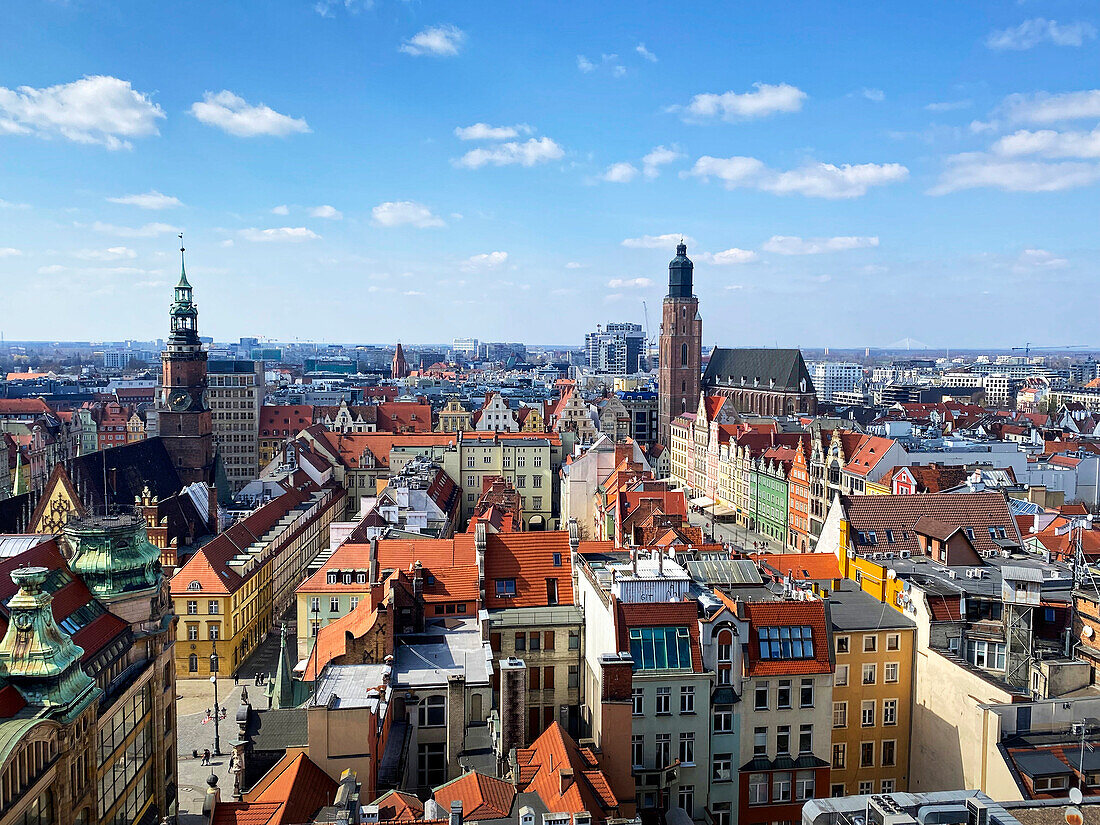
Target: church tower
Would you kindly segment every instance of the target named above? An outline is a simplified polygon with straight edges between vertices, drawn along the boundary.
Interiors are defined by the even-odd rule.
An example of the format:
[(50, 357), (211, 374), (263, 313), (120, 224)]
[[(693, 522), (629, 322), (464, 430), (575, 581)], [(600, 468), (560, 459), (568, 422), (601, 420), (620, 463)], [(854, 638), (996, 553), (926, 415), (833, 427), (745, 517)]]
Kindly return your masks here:
[(213, 437), (212, 414), (206, 399), (207, 381), (207, 354), (202, 348), (197, 329), (198, 310), (192, 299), (192, 288), (187, 279), (183, 258), (184, 249), (181, 243), (181, 277), (175, 289), (174, 300), (170, 310), (171, 328), (166, 349), (162, 355), (162, 381), (157, 402), (159, 434), (184, 485), (196, 482), (211, 484), (214, 478), (215, 446)]
[(681, 241), (676, 250), (676, 257), (669, 263), (669, 289), (663, 303), (659, 351), (659, 405), (658, 414), (659, 440), (669, 447), (671, 421), (683, 412), (695, 410), (699, 402), (701, 375), (702, 320), (698, 313), (698, 299), (693, 293), (693, 264), (686, 254), (686, 245)]
[(409, 377), (409, 370), (401, 343), (398, 341), (392, 363), (391, 374), (393, 379), (398, 380)]

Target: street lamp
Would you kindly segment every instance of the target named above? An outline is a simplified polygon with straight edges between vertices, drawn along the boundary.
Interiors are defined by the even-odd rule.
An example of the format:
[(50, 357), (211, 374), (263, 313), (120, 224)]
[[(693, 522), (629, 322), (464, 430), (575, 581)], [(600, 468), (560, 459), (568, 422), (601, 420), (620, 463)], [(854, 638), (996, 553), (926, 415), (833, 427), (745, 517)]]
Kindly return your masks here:
[(218, 683), (217, 679), (218, 667), (218, 658), (215, 644), (212, 648), (212, 652), (210, 656), (210, 667), (211, 673), (210, 680), (214, 689), (214, 705), (213, 710), (215, 730), (214, 745), (214, 754), (220, 757), (220, 732), (219, 728), (220, 716), (220, 710), (218, 695)]

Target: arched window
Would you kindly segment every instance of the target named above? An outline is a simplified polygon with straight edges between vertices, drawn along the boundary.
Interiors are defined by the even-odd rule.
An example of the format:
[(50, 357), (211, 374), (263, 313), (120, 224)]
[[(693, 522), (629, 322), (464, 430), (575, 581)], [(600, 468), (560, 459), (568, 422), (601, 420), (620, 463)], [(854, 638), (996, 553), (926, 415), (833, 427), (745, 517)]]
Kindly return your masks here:
[(719, 685), (732, 685), (733, 646), (733, 632), (728, 629), (723, 629), (717, 635), (717, 680)]
[(188, 662), (188, 666), (189, 672), (194, 673), (198, 671), (198, 656), (195, 654), (190, 654)]
[(682, 380), (681, 387), (681, 394), (686, 393), (686, 380)]
[(418, 727), (444, 727), (446, 720), (445, 698), (441, 696), (429, 696), (418, 707)]
[(681, 344), (681, 366), (688, 366), (688, 346), (686, 342)]
[(197, 591), (202, 589), (200, 581), (194, 580), (188, 584), (188, 591)]
[(687, 406), (686, 399), (681, 398), (681, 411), (682, 413), (687, 411)]

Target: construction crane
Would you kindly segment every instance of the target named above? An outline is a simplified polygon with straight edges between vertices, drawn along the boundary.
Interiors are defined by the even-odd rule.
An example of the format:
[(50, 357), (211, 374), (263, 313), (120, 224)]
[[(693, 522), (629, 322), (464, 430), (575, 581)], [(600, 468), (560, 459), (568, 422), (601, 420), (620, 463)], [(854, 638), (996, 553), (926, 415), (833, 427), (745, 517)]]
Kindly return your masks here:
[(1081, 348), (1084, 348), (1088, 345), (1073, 345), (1059, 346), (1033, 347), (1030, 342), (1026, 342), (1024, 347), (1011, 347), (1013, 351), (1025, 351), (1025, 359), (1029, 357), (1031, 350), (1050, 350), (1057, 351)]

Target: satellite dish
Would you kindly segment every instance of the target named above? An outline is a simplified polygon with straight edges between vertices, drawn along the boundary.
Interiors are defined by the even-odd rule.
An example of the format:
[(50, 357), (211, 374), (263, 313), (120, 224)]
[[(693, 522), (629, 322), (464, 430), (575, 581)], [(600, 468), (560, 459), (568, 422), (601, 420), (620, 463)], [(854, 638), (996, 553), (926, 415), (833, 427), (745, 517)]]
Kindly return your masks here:
[(1084, 634), (1087, 638), (1092, 638), (1094, 632), (1092, 627), (1086, 625), (1083, 630)]
[(1081, 805), (1083, 798), (1082, 790), (1078, 787), (1074, 787), (1069, 790), (1069, 799), (1073, 805)]

